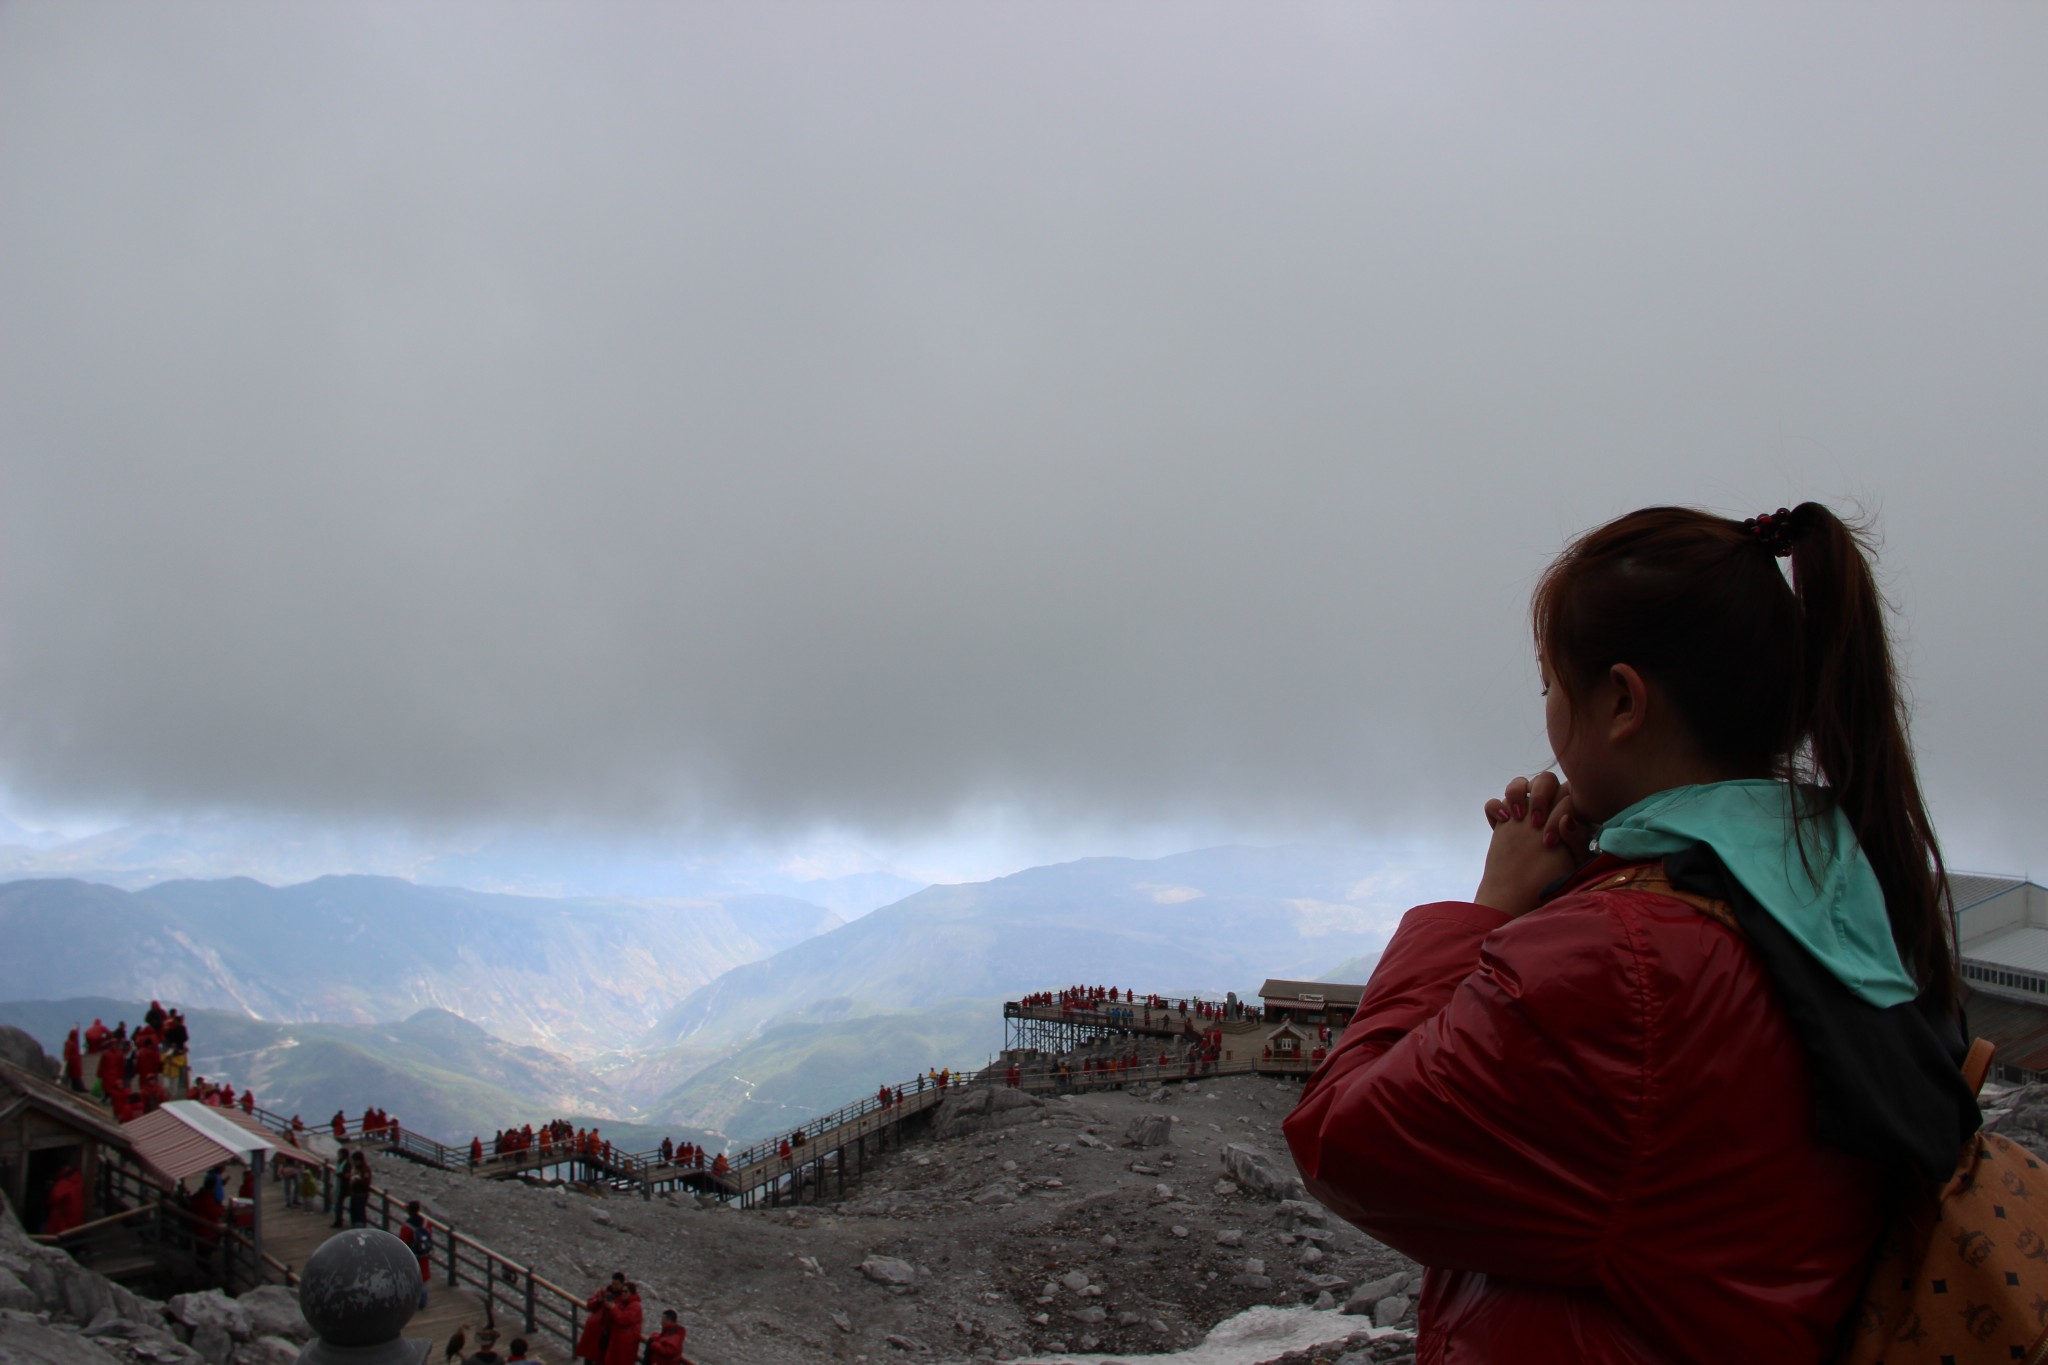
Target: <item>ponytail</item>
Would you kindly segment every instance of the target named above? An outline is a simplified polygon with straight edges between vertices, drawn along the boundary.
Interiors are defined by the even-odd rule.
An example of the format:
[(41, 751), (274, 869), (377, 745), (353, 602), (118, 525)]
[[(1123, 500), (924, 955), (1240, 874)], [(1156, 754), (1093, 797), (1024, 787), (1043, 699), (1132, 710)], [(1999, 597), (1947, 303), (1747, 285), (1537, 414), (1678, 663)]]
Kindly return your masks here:
[(1802, 749), (1791, 756), (1794, 779), (1814, 782), (1846, 818), (1883, 889), (1895, 944), (1925, 995), (1946, 1011), (1954, 1006), (1958, 993), (1944, 863), (1921, 792), (1908, 735), (1909, 725), (1885, 618), (1886, 604), (1870, 571), (1868, 537), (1820, 504), (1808, 502), (1794, 509), (1787, 543), (1800, 620), (1799, 678)]
[[(1867, 560), (1867, 537), (1816, 502), (1741, 523), (1694, 509), (1655, 506), (1629, 514), (1583, 535), (1545, 572), (1531, 603), (1537, 649), (1569, 696), (1590, 685), (1616, 663), (1627, 662), (1665, 688), (1703, 751), (1732, 770), (1774, 775), (1818, 793), (1818, 802), (1796, 802), (1802, 855), (1822, 816), (1840, 809), (1879, 879), (1898, 952), (1927, 1000), (1949, 1013), (1959, 998), (1943, 861), (1921, 794), (1881, 596)], [(1791, 582), (1778, 570), (1776, 556), (1790, 557)]]

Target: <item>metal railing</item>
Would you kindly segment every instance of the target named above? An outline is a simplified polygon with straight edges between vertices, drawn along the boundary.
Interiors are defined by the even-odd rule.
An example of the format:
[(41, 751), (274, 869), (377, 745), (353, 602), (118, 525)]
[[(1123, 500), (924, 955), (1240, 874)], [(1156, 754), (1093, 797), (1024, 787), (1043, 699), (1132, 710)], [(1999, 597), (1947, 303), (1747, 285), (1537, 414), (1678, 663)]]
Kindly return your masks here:
[[(495, 1327), (501, 1311), (525, 1333), (548, 1332), (573, 1349), (581, 1323), (584, 1300), (539, 1274), (530, 1265), (513, 1260), (457, 1229), (453, 1223), (422, 1212), (422, 1219), (433, 1232), (435, 1244), (432, 1258), (445, 1267), (444, 1283), (450, 1287), (470, 1287), (483, 1300), (487, 1326)], [(395, 1234), (406, 1220), (404, 1201), (395, 1201), (387, 1191), (372, 1186), (375, 1226)]]
[(217, 1279), (231, 1295), (268, 1282), (271, 1271), (280, 1274), (287, 1285), (297, 1281), (285, 1264), (266, 1254), (259, 1254), (251, 1238), (236, 1227), (225, 1209), (220, 1220), (205, 1219), (174, 1202), (171, 1192), (118, 1161), (106, 1161), (101, 1166), (103, 1203), (108, 1206), (127, 1204), (117, 1215), (96, 1220), (95, 1227), (121, 1226), (149, 1246), (156, 1260), (200, 1278)]

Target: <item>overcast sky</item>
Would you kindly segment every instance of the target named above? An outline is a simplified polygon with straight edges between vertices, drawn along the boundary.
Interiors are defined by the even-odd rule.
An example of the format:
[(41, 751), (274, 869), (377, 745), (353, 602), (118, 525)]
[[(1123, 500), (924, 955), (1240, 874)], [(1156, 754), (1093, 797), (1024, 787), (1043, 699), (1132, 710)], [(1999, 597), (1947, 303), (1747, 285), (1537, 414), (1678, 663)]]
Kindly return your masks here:
[(2046, 873), (2042, 516), (2048, 461), (2048, 10), (2038, 5), (1786, 5), (1734, 7), (1459, 5), (6, 5), (0, 27), (0, 776), (19, 809), (62, 815), (230, 810), (441, 827), (554, 824), (796, 839), (819, 826), (899, 842), (997, 825), (1096, 850), (1163, 834), (1470, 840), (1487, 792), (1548, 760), (1525, 614), (1532, 580), (1570, 534), (1645, 502), (1691, 502), (1742, 515), (1811, 497), (1876, 514), (1936, 817), (1957, 864)]

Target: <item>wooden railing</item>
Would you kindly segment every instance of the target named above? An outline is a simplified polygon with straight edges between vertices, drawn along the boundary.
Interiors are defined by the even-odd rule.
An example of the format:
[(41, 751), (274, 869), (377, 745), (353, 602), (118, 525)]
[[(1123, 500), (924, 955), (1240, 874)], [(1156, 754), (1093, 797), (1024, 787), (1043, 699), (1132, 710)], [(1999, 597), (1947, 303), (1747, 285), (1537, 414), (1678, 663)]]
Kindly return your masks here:
[[(259, 1255), (251, 1239), (232, 1224), (225, 1212), (220, 1222), (204, 1219), (175, 1203), (170, 1192), (120, 1161), (108, 1160), (100, 1166), (104, 1204), (128, 1204), (127, 1209), (87, 1226), (109, 1228), (118, 1225), (140, 1237), (160, 1260), (179, 1263), (192, 1272), (218, 1279), (230, 1293), (239, 1293), (269, 1281), (272, 1272), (289, 1278), (291, 1269), (272, 1256)], [(295, 1283), (295, 1276), (282, 1282)]]

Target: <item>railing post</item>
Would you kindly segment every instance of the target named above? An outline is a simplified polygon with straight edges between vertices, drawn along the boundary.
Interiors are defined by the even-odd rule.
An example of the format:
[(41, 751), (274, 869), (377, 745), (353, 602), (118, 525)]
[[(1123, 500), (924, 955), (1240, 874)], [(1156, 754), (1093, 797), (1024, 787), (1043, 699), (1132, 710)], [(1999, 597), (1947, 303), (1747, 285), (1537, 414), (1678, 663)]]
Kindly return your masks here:
[(448, 1262), (448, 1285), (452, 1288), (458, 1284), (457, 1258), (459, 1247), (454, 1224), (451, 1222), (446, 1225), (449, 1245)]
[(524, 1293), (524, 1308), (523, 1313), (524, 1331), (530, 1334), (535, 1331), (535, 1279), (533, 1269), (529, 1265), (526, 1270)]
[(388, 1232), (391, 1226), (391, 1214), (390, 1199), (387, 1193), (381, 1189), (378, 1191), (380, 1202), (380, 1225), (381, 1229)]

